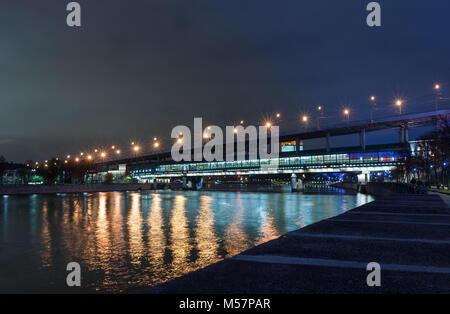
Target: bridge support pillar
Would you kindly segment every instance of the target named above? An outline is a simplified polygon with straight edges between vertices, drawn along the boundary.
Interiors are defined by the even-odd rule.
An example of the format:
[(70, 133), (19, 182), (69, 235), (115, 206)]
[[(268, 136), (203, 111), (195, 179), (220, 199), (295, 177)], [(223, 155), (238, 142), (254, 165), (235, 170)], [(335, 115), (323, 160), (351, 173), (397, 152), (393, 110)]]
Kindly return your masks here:
[(407, 144), (409, 141), (409, 129), (407, 124), (404, 124), (401, 128), (400, 126), (399, 133), (400, 139), (400, 143), (405, 144)]
[(409, 129), (407, 124), (405, 124), (404, 127), (404, 142), (407, 143), (409, 142)]
[(360, 133), (360, 144), (363, 151), (365, 151), (366, 147), (366, 140), (365, 129), (362, 129)]
[(331, 149), (330, 138), (330, 134), (328, 133), (326, 133), (326, 149), (327, 153), (329, 153)]
[(291, 176), (291, 188), (292, 192), (301, 191), (303, 190), (303, 183), (301, 179), (297, 179), (297, 176), (294, 172)]
[(296, 146), (296, 154), (299, 154), (300, 150), (300, 138), (298, 137), (295, 138)]
[(370, 180), (370, 174), (369, 172), (365, 172), (357, 175), (358, 181), (358, 183), (365, 184), (367, 184)]

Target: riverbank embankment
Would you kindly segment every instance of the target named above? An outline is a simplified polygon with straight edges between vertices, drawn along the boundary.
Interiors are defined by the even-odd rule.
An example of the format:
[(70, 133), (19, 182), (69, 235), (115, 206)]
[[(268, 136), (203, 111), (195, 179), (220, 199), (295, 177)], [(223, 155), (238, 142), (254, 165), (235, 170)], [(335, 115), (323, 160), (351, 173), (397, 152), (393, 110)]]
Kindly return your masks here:
[[(144, 292), (153, 293), (185, 293), (190, 294), (213, 293), (250, 293), (254, 294), (271, 293), (450, 293), (450, 209), (445, 195), (391, 194), (386, 197), (364, 205), (337, 216), (319, 222), (286, 234), (276, 239), (257, 246), (220, 262), (157, 286), (151, 288)], [(380, 265), (380, 286), (369, 286), (366, 279), (373, 270), (367, 270), (368, 264), (373, 262)]]
[(150, 184), (90, 184), (92, 185), (86, 184), (88, 185), (4, 185), (0, 185), (0, 195), (16, 195), (39, 194), (46, 194), (69, 193), (99, 192), (122, 191), (128, 191), (147, 190), (155, 188)]

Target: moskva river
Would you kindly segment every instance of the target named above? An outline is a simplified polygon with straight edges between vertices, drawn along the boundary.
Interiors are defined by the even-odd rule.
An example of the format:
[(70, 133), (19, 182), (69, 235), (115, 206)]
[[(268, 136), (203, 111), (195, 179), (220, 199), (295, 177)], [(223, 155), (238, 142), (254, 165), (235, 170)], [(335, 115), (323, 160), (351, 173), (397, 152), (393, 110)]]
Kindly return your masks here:
[[(251, 247), (278, 237), (285, 233), (336, 215), (373, 200), (371, 196), (360, 194), (349, 194), (336, 189), (331, 193), (250, 193), (198, 191), (118, 192), (53, 195), (0, 196), (0, 293), (29, 292), (136, 292), (206, 266), (237, 254)], [(69, 262), (76, 262), (80, 265), (81, 287), (67, 287), (66, 278), (71, 272), (66, 269)]]

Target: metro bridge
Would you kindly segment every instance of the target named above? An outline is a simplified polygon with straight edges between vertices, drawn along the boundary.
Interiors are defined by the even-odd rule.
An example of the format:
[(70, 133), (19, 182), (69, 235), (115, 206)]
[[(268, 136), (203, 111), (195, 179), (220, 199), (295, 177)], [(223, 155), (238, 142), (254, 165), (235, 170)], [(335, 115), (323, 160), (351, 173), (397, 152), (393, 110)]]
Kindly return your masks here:
[[(368, 182), (372, 172), (389, 172), (404, 161), (408, 154), (414, 151), (414, 141), (409, 141), (409, 131), (414, 128), (436, 125), (439, 118), (449, 118), (449, 109), (431, 112), (412, 114), (380, 119), (371, 123), (367, 122), (356, 122), (343, 126), (320, 130), (295, 132), (279, 135), (280, 153), (278, 158), (266, 159), (252, 159), (225, 161), (174, 162), (169, 151), (162, 152), (139, 157), (107, 161), (97, 165), (98, 173), (110, 172), (117, 175), (128, 173), (140, 182), (158, 182), (158, 180), (175, 180), (179, 177), (184, 183), (188, 180), (202, 181), (202, 177), (237, 176), (290, 176), (292, 185), (297, 184), (297, 175), (312, 173), (351, 173), (357, 176), (359, 182)], [(398, 130), (398, 141), (394, 143), (366, 145), (366, 133), (383, 130)], [(332, 147), (331, 138), (350, 134), (359, 134), (359, 140), (356, 145), (341, 147)], [(324, 145), (317, 149), (308, 149), (305, 145), (305, 140), (323, 139)]]

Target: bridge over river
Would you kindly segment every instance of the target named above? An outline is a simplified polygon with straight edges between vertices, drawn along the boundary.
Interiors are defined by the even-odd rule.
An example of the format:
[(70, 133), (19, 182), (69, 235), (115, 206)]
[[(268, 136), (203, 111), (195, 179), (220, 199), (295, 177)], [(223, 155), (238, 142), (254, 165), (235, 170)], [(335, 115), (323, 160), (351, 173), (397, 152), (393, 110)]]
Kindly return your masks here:
[[(415, 141), (410, 139), (410, 131), (414, 129), (435, 126), (438, 120), (443, 117), (448, 119), (450, 110), (441, 110), (430, 112), (404, 115), (386, 118), (371, 122), (363, 121), (337, 126), (328, 129), (293, 132), (279, 135), (280, 154), (278, 158), (262, 158), (239, 160), (235, 156), (234, 160), (218, 161), (174, 162), (171, 157), (170, 151), (161, 152), (132, 158), (112, 160), (98, 164), (98, 174), (102, 175), (108, 172), (118, 175), (128, 173), (140, 182), (150, 183), (165, 180), (181, 180), (184, 184), (189, 181), (200, 183), (204, 177), (257, 176), (275, 176), (290, 177), (293, 185), (297, 185), (299, 180), (307, 174), (330, 173), (353, 173), (359, 182), (367, 182), (374, 173), (387, 173), (403, 162), (408, 155), (415, 150)], [(368, 145), (366, 138), (369, 133), (383, 132), (387, 130), (394, 130), (398, 135), (398, 140), (392, 141), (393, 136), (378, 139), (377, 143)], [(344, 145), (333, 145), (333, 141), (346, 136), (351, 137), (345, 141)], [(308, 141), (315, 141), (315, 145), (307, 145)]]

